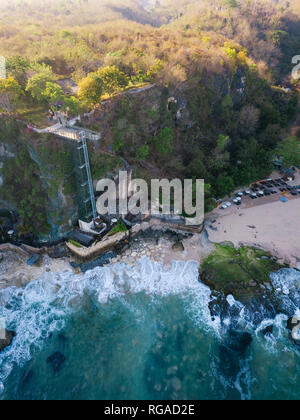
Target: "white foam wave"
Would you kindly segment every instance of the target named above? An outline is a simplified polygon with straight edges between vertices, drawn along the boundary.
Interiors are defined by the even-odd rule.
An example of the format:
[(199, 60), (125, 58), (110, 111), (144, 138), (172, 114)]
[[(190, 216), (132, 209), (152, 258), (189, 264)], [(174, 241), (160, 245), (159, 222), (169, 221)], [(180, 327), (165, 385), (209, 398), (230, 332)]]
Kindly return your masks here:
[(274, 288), (277, 292), (282, 294), (296, 297), (298, 299), (298, 303), (300, 306), (300, 272), (296, 270), (292, 269), (283, 269), (276, 273), (271, 273), (271, 280)]
[[(187, 313), (199, 327), (212, 331), (221, 339), (227, 325), (217, 316), (212, 318), (209, 307), (211, 299), (211, 290), (199, 281), (198, 262), (174, 262), (167, 268), (144, 257), (138, 263), (138, 267), (131, 267), (124, 264), (118, 264), (103, 268), (97, 268), (81, 275), (74, 276), (72, 271), (57, 274), (47, 273), (41, 278), (32, 282), (22, 290), (14, 288), (6, 289), (0, 292), (0, 316), (5, 318), (8, 328), (17, 332), (12, 346), (0, 354), (0, 393), (4, 382), (11, 372), (15, 364), (21, 366), (31, 359), (33, 350), (43, 347), (44, 342), (52, 333), (62, 330), (65, 325), (66, 316), (77, 309), (86, 295), (93, 297), (101, 304), (117, 298), (121, 299), (128, 294), (136, 294), (142, 292), (152, 296), (182, 295), (185, 300)], [(286, 273), (278, 273), (273, 275), (272, 280), (276, 288), (288, 287), (290, 296), (299, 292), (300, 273), (292, 271), (282, 270)], [(228, 297), (227, 302), (238, 310), (240, 324), (247, 328), (253, 326), (246, 315), (244, 306), (232, 297)], [(284, 318), (275, 319), (275, 325), (282, 327)], [(256, 331), (257, 336), (265, 324), (261, 324)], [(282, 332), (279, 327), (278, 337)], [(228, 319), (228, 328), (231, 323)]]
[(97, 299), (100, 304), (116, 298), (121, 298), (128, 293), (134, 294), (142, 292), (153, 295), (164, 296), (171, 294), (179, 294), (201, 286), (198, 280), (198, 264), (194, 262), (173, 262), (170, 268), (166, 268), (159, 264), (152, 262), (146, 258), (142, 258), (138, 263), (138, 268), (130, 267), (125, 264), (119, 264), (103, 268), (97, 268), (81, 275), (75, 276), (72, 271), (66, 272), (56, 275), (47, 272), (43, 277), (32, 282), (23, 290), (12, 288), (1, 291), (0, 300), (4, 306), (0, 306), (0, 315), (5, 319), (8, 328), (17, 332), (12, 346), (0, 354), (0, 390), (3, 383), (10, 373), (15, 363), (21, 366), (30, 359), (33, 350), (41, 347), (45, 339), (53, 333), (64, 328), (67, 313), (76, 310), (82, 299), (86, 294)]

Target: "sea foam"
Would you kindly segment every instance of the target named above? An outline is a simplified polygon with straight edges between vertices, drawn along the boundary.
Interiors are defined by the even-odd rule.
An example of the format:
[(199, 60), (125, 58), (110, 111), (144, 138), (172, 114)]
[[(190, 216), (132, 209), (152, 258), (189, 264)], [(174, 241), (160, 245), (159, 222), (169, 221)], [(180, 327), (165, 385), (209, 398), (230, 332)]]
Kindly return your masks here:
[[(15, 364), (21, 367), (31, 359), (33, 352), (41, 348), (48, 337), (64, 329), (67, 316), (81, 307), (84, 296), (93, 297), (100, 305), (115, 299), (122, 298), (128, 294), (144, 293), (153, 297), (159, 296), (180, 295), (184, 302), (187, 314), (199, 328), (213, 333), (220, 342), (225, 339), (227, 332), (232, 326), (233, 321), (230, 316), (223, 320), (218, 316), (211, 317), (209, 306), (211, 299), (211, 290), (199, 280), (199, 264), (195, 262), (172, 262), (171, 267), (165, 267), (144, 257), (138, 261), (137, 268), (121, 263), (102, 268), (98, 267), (84, 274), (76, 275), (71, 271), (64, 272), (59, 274), (49, 273), (27, 285), (23, 290), (13, 287), (0, 291), (0, 316), (6, 320), (7, 328), (16, 331), (16, 336), (12, 345), (0, 354), (0, 392), (4, 386), (5, 380), (10, 374)], [(235, 313), (234, 327), (254, 332), (256, 337), (261, 340), (261, 331), (271, 323), (275, 326), (277, 340), (284, 335), (286, 316), (278, 315), (275, 320), (266, 319), (258, 326), (253, 324), (253, 315), (247, 311), (244, 305), (235, 300), (233, 296), (228, 296), (227, 301), (230, 307)], [(295, 270), (283, 270), (272, 275), (271, 280), (275, 289), (282, 292), (284, 287), (288, 289), (288, 294), (281, 293), (281, 298), (286, 306), (293, 311), (299, 310), (299, 289), (300, 273)], [(276, 346), (275, 339), (265, 341), (271, 352)], [(235, 386), (240, 383), (239, 377)]]

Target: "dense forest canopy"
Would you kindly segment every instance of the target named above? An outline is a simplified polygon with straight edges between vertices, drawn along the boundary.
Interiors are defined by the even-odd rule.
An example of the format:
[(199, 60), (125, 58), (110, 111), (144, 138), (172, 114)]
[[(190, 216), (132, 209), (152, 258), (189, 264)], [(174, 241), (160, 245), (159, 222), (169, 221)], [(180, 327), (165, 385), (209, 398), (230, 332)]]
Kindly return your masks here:
[[(2, 55), (10, 56), (19, 54), (33, 60), (47, 60), (54, 63), (58, 71), (68, 72), (84, 70), (104, 64), (108, 54), (120, 54), (137, 42), (141, 46), (145, 44), (151, 55), (158, 56), (159, 43), (152, 42), (159, 38), (163, 42), (165, 37), (174, 38), (184, 45), (184, 37), (214, 36), (219, 35), (236, 42), (246, 48), (250, 55), (265, 72), (277, 76), (290, 72), (291, 58), (298, 53), (300, 41), (300, 25), (299, 20), (300, 8), (298, 0), (287, 1), (281, 0), (181, 0), (175, 2), (166, 0), (2, 0), (0, 6), (0, 46)], [(172, 41), (170, 49), (175, 45)]]

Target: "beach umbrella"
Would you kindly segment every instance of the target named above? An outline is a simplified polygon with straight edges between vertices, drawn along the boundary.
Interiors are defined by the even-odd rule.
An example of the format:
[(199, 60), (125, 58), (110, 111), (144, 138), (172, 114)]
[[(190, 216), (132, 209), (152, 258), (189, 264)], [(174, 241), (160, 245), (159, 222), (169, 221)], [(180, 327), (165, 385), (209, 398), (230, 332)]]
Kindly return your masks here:
[(289, 200), (285, 197), (283, 197), (279, 200), (283, 203), (287, 203), (288, 201)]

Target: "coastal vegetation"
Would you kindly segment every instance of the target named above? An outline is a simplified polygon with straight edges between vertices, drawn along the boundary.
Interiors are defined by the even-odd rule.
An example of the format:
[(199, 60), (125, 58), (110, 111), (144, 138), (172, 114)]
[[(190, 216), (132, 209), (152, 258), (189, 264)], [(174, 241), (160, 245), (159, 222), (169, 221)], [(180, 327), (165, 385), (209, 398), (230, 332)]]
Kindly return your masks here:
[(300, 151), (299, 142), (296, 137), (288, 137), (290, 138), (286, 138), (282, 143), (281, 141), (276, 150), (277, 155), (281, 157), (285, 166), (288, 167), (294, 166), (299, 168), (300, 166)]
[[(291, 136), (291, 128), (298, 110), (299, 82), (291, 78), (293, 57), (299, 53), (297, 49), (300, 39), (300, 12), (296, 1), (249, 1), (203, 0), (198, 2), (183, 0), (178, 2), (162, 1), (154, 3), (135, 0), (102, 1), (56, 0), (42, 2), (34, 0), (4, 1), (0, 4), (1, 18), (0, 25), (0, 52), (6, 58), (7, 78), (0, 81), (0, 107), (2, 113), (42, 128), (50, 125), (48, 111), (57, 109), (57, 103), (69, 118), (95, 108), (95, 117), (89, 123), (93, 130), (103, 132), (103, 148), (111, 154), (103, 154), (99, 150), (90, 154), (93, 178), (118, 171), (124, 159), (134, 167), (136, 173), (148, 179), (154, 176), (205, 179), (206, 211), (215, 205), (214, 199), (229, 195), (235, 188), (268, 177), (273, 170), (272, 161), (279, 157), (286, 166), (299, 166), (299, 138)], [(48, 175), (47, 193), (52, 199), (63, 177), (71, 178), (69, 151), (65, 150), (52, 160), (54, 148), (47, 143), (46, 149), (37, 153), (43, 161), (49, 152), (49, 170), (53, 167), (53, 180)], [(153, 87), (136, 95), (123, 93), (142, 87)], [(74, 189), (68, 184), (66, 192), (70, 195)]]
[(47, 220), (47, 197), (39, 176), (38, 175), (39, 171), (37, 165), (31, 158), (27, 148), (23, 144), (19, 144), (16, 158), (7, 159), (4, 163), (1, 172), (5, 173), (5, 182), (1, 189), (1, 199), (9, 202), (17, 208), (20, 219), (19, 230), (20, 235), (37, 232), (41, 235), (48, 233), (50, 227)]
[(47, 238), (54, 228), (51, 224), (56, 225), (55, 230), (68, 224), (69, 217), (77, 211), (74, 209), (73, 198), (76, 192), (76, 184), (73, 163), (73, 149), (62, 143), (57, 144), (46, 133), (42, 136), (35, 135), (31, 132), (23, 130), (21, 126), (12, 118), (5, 118), (0, 121), (0, 132), (3, 148), (0, 154), (0, 177), (2, 181), (0, 187), (0, 202), (2, 206), (15, 210), (19, 216), (18, 231), (20, 237), (35, 233), (37, 237)]
[(95, 72), (91, 73), (85, 78), (80, 81), (79, 86), (79, 90), (78, 95), (81, 100), (89, 105), (95, 105), (100, 103), (103, 95), (106, 94), (111, 95), (120, 91), (128, 86), (129, 82), (129, 78), (126, 74), (122, 72), (115, 66), (101, 68)]
[(128, 232), (126, 231), (128, 230), (124, 222), (120, 219), (117, 223), (109, 233), (109, 236), (112, 236), (118, 233)]
[[(106, 412), (137, 415), (138, 408), (122, 407), (122, 400), (145, 401), (299, 399), (300, 381), (299, 337), (300, 267), (299, 181), (300, 167), (300, 1), (294, 0), (0, 0), (0, 243), (0, 400), (79, 399), (121, 401), (106, 408)], [(96, 214), (93, 197), (105, 199), (97, 181), (108, 178), (121, 184), (115, 200), (120, 208), (127, 188), (140, 193), (141, 209), (144, 195), (131, 179), (142, 178), (150, 185), (153, 179), (204, 179), (206, 222), (190, 226), (168, 216), (143, 217)], [(151, 413), (180, 412), (180, 405), (170, 404), (165, 408), (152, 406)], [(163, 209), (166, 195), (161, 190), (151, 198)], [(123, 189), (119, 170), (131, 172)], [(170, 207), (177, 208), (173, 194)], [(202, 203), (195, 201), (197, 215)], [(177, 215), (189, 217), (184, 210)]]

